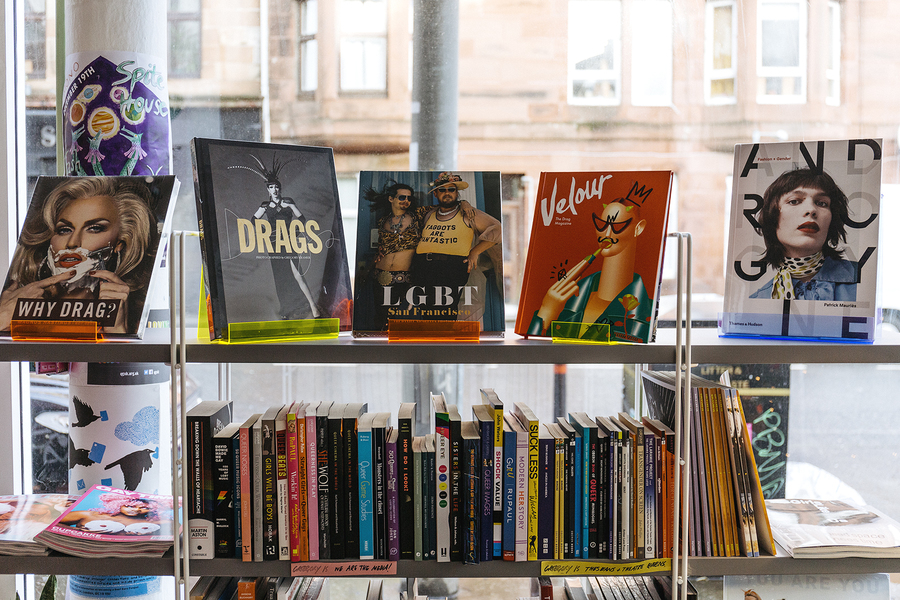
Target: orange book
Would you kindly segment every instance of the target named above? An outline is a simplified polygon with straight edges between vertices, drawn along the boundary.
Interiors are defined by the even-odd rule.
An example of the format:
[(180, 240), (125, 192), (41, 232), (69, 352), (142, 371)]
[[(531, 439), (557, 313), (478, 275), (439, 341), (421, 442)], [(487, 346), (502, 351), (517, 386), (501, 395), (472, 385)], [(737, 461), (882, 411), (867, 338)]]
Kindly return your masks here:
[(524, 336), (559, 336), (593, 340), (647, 343), (654, 339), (656, 311), (672, 179), (672, 171), (609, 171), (605, 172), (562, 172), (542, 173), (538, 187), (531, 234), (524, 272), (515, 332)]

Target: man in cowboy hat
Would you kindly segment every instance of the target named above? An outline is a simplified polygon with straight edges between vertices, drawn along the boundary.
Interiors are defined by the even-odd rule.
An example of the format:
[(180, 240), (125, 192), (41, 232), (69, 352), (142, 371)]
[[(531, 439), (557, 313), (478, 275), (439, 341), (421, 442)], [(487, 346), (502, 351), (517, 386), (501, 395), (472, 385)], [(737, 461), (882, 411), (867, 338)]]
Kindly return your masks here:
[[(501, 242), (501, 226), (499, 220), (484, 212), (476, 209), (470, 218), (461, 210), (459, 191), (468, 188), (468, 184), (458, 175), (443, 171), (429, 186), (429, 194), (433, 194), (438, 203), (436, 209), (428, 214), (423, 225), (422, 234), (413, 262), (412, 275), (414, 284), (423, 288), (423, 303), (417, 306), (416, 318), (431, 320), (467, 320), (459, 307), (460, 301), (464, 297), (464, 307), (470, 304), (476, 289), (463, 294), (471, 272), (476, 269), (479, 256), (487, 249)], [(483, 297), (483, 289), (478, 296)]]

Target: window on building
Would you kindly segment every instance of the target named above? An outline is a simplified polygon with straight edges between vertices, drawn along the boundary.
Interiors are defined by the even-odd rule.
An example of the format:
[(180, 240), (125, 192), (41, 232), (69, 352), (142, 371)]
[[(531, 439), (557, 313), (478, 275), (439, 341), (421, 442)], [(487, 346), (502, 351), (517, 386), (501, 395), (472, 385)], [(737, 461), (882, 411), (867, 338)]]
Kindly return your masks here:
[(807, 25), (806, 2), (797, 0), (760, 0), (758, 16), (757, 41), (757, 101), (761, 103), (802, 103), (806, 101), (807, 37)]
[(621, 98), (621, 2), (617, 0), (570, 0), (568, 6), (568, 100), (570, 104), (595, 105), (619, 105)]
[(340, 88), (342, 92), (386, 92), (387, 74), (387, 0), (341, 0), (339, 13), (340, 31)]
[(174, 78), (195, 78), (200, 76), (201, 70), (201, 42), (200, 38), (201, 24), (200, 0), (168, 0), (168, 40), (169, 44), (168, 65), (168, 76)]
[(714, 0), (706, 3), (705, 74), (705, 100), (707, 104), (732, 104), (736, 102), (737, 56), (736, 52), (737, 40), (737, 13), (734, 0)]
[(24, 3), (25, 23), (25, 75), (27, 79), (42, 79), (46, 77), (47, 60), (46, 45), (46, 5), (45, 0), (28, 0)]
[(635, 0), (632, 5), (631, 34), (631, 78), (632, 104), (636, 106), (668, 106), (672, 105), (673, 51), (672, 3), (668, 0)]
[(841, 68), (841, 10), (840, 3), (836, 1), (829, 1), (828, 6), (828, 51), (825, 75), (826, 79), (826, 103), (835, 106), (839, 106), (841, 102), (841, 96), (840, 92), (841, 82), (840, 78)]
[(300, 3), (299, 22), (299, 88), (300, 94), (311, 94), (317, 90), (318, 84), (318, 48), (316, 36), (318, 32), (318, 0), (305, 0)]

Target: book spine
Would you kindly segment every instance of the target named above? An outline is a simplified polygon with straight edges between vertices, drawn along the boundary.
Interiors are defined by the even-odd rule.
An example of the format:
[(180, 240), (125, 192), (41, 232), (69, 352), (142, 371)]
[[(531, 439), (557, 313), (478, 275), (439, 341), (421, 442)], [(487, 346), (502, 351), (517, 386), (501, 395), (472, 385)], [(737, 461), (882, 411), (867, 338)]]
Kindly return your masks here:
[(189, 415), (187, 423), (190, 447), (189, 462), (191, 471), (190, 476), (188, 525), (191, 539), (190, 556), (196, 559), (214, 559), (215, 552), (214, 548), (215, 544), (214, 517), (211, 504), (206, 502), (207, 490), (212, 497), (213, 487), (211, 445), (211, 425), (207, 419), (198, 417), (192, 418)]
[(516, 437), (516, 499), (515, 522), (515, 558), (516, 562), (528, 560), (528, 514), (529, 456), (528, 449), (529, 441), (527, 432), (517, 432)]
[(528, 561), (538, 560), (538, 550), (536, 541), (539, 537), (538, 528), (538, 509), (539, 453), (538, 440), (539, 432), (539, 422), (535, 420), (524, 423), (528, 429), (529, 441), (528, 496)]
[(564, 445), (564, 455), (563, 468), (564, 474), (563, 483), (564, 513), (563, 517), (565, 530), (564, 548), (564, 558), (580, 558), (581, 518), (580, 506), (582, 496), (578, 493), (580, 480), (577, 476), (580, 464), (580, 454), (577, 450), (575, 438), (570, 436)]
[(278, 521), (277, 473), (277, 454), (274, 421), (264, 421), (263, 426), (262, 452), (263, 508), (263, 560), (278, 560), (279, 556)]
[(288, 517), (289, 529), (288, 533), (289, 543), (289, 557), (292, 562), (298, 562), (300, 558), (300, 544), (299, 540), (300, 528), (300, 517), (299, 504), (300, 500), (299, 481), (299, 466), (298, 443), (296, 412), (290, 411), (286, 416), (287, 467), (288, 497)]
[(427, 532), (427, 560), (436, 560), (437, 550), (436, 523), (436, 489), (435, 485), (436, 475), (436, 452), (432, 449), (424, 453), (425, 463), (425, 468), (424, 472), (426, 496), (425, 506), (426, 512), (426, 518), (424, 524), (425, 532)]
[(240, 435), (240, 429), (237, 434), (232, 438), (232, 467), (233, 479), (232, 484), (233, 521), (234, 538), (232, 558), (242, 558), (242, 545), (243, 541), (242, 520), (242, 503), (241, 494), (242, 476), (241, 472)]
[(469, 439), (464, 441), (463, 447), (465, 472), (464, 477), (465, 497), (464, 508), (465, 512), (464, 549), (464, 562), (468, 564), (476, 564), (480, 563), (479, 541), (481, 492), (480, 488), (481, 478), (480, 440)]
[(262, 431), (261, 424), (258, 420), (252, 431), (253, 459), (253, 504), (254, 508), (253, 515), (253, 561), (258, 562), (263, 560), (263, 516), (264, 512), (263, 499), (263, 469), (262, 446)]
[(493, 507), (494, 485), (494, 453), (493, 422), (481, 422), (480, 432), (481, 436), (482, 482), (482, 493), (480, 513), (481, 517), (480, 530), (481, 535), (480, 544), (480, 558), (481, 562), (493, 560), (494, 512)]
[(599, 530), (598, 512), (600, 507), (600, 498), (601, 491), (597, 477), (598, 459), (598, 441), (595, 428), (586, 428), (583, 435), (585, 473), (583, 486), (586, 503), (583, 508), (587, 524), (587, 528), (584, 534), (583, 547), (587, 549), (583, 553), (583, 558), (596, 559), (600, 557), (598, 544)]
[(308, 488), (308, 465), (306, 431), (306, 418), (300, 416), (303, 413), (297, 414), (296, 427), (297, 463), (298, 493), (298, 561), (309, 561), (309, 543)]
[(345, 418), (343, 428), (344, 464), (345, 500), (344, 504), (345, 508), (344, 525), (345, 534), (344, 547), (344, 556), (348, 559), (358, 558), (359, 538), (358, 491), (357, 418)]
[(503, 411), (502, 406), (493, 406), (490, 412), (493, 418), (492, 446), (493, 452), (493, 526), (492, 530), (493, 544), (492, 549), (493, 557), (498, 559), (502, 558), (503, 506), (504, 506), (503, 491), (504, 468), (503, 455)]
[(331, 535), (333, 530), (331, 508), (332, 482), (332, 472), (329, 457), (329, 446), (328, 423), (327, 417), (317, 416), (316, 433), (317, 437), (316, 444), (316, 473), (318, 488), (319, 544), (319, 559), (332, 559)]
[(345, 559), (344, 542), (346, 531), (346, 514), (344, 445), (343, 440), (343, 417), (336, 418), (328, 417), (328, 462), (330, 477), (329, 508), (330, 516), (329, 520), (330, 530), (330, 559)]
[(587, 487), (587, 462), (585, 450), (581, 434), (575, 437), (575, 484), (573, 488), (575, 497), (574, 501), (576, 512), (575, 525), (575, 558), (588, 558), (588, 544), (587, 540), (588, 526), (587, 507), (589, 499)]
[(212, 438), (213, 476), (215, 502), (214, 513), (215, 558), (231, 558), (234, 554), (234, 510), (232, 490), (233, 486), (233, 468), (234, 458), (232, 452), (232, 440), (228, 438)]
[(508, 561), (514, 561), (516, 546), (515, 532), (516, 524), (515, 518), (516, 498), (516, 437), (515, 432), (505, 429), (503, 439), (503, 526), (501, 534), (502, 542), (502, 559)]
[[(408, 524), (413, 522), (413, 514), (414, 488), (412, 456), (413, 424), (412, 418), (398, 417), (398, 444), (399, 462), (398, 466), (399, 476), (399, 506), (400, 522)], [(406, 560), (414, 558), (414, 541), (412, 535), (402, 535), (400, 539), (400, 558)]]
[(436, 502), (435, 513), (436, 558), (438, 562), (450, 562), (450, 504), (449, 500), (451, 451), (450, 444), (449, 416), (447, 412), (435, 412), (435, 458), (436, 462), (435, 495)]
[(280, 422), (276, 426), (276, 481), (278, 544), (278, 560), (290, 560), (290, 518), (288, 470), (287, 465), (287, 437), (286, 424), (282, 429)]
[(559, 438), (555, 440), (555, 494), (554, 513), (556, 517), (556, 525), (554, 529), (555, 551), (555, 559), (566, 559), (565, 548), (565, 538), (570, 540), (569, 548), (571, 554), (571, 542), (574, 538), (573, 532), (566, 529), (566, 522), (565, 517), (569, 507), (566, 492), (566, 459), (568, 440)]
[(643, 429), (641, 428), (632, 440), (634, 461), (633, 465), (632, 488), (634, 494), (632, 503), (634, 514), (634, 520), (636, 532), (634, 538), (636, 542), (635, 549), (635, 559), (646, 559), (646, 501), (645, 497), (646, 471), (645, 448)]
[(537, 554), (538, 560), (555, 560), (555, 543), (554, 536), (555, 514), (555, 440), (551, 438), (540, 438), (539, 443), (539, 461), (538, 512), (542, 517), (538, 523)]
[(657, 479), (656, 445), (654, 436), (645, 433), (644, 455), (645, 459), (645, 491), (644, 495), (645, 507), (645, 558), (649, 559), (656, 558), (656, 540), (657, 536), (656, 521), (657, 505), (656, 501)]
[(359, 480), (359, 548), (360, 559), (367, 560), (374, 560), (375, 556), (374, 548), (373, 503), (372, 440), (371, 431), (366, 430), (359, 432), (357, 441), (359, 462), (358, 476)]
[(309, 529), (308, 537), (309, 561), (319, 561), (319, 538), (318, 529), (320, 525), (319, 516), (318, 471), (317, 418), (309, 413), (306, 418), (307, 470), (307, 506)]
[(424, 560), (424, 541), (423, 537), (424, 521), (424, 498), (423, 496), (424, 486), (422, 477), (424, 472), (423, 453), (420, 451), (413, 453), (413, 458), (412, 462), (413, 470), (413, 481), (415, 481), (413, 492), (414, 509), (413, 514), (413, 534), (414, 560)]
[(240, 500), (241, 514), (241, 559), (245, 562), (253, 562), (253, 517), (254, 513), (253, 496), (252, 445), (251, 441), (252, 427), (241, 427), (239, 434), (240, 454), (240, 476), (241, 496)]
[(450, 420), (450, 443), (451, 447), (450, 456), (450, 561), (463, 561), (463, 533), (464, 527), (462, 465), (462, 452), (461, 423), (460, 419)]
[(400, 532), (399, 511), (399, 496), (398, 481), (399, 477), (397, 441), (392, 439), (387, 441), (385, 445), (386, 465), (386, 495), (387, 527), (387, 560), (395, 561), (399, 559), (400, 548), (399, 543)]
[(374, 510), (375, 554), (375, 560), (385, 560), (387, 555), (387, 516), (385, 502), (386, 497), (385, 474), (385, 432), (383, 427), (377, 427), (372, 430), (373, 462), (373, 473), (374, 483), (373, 488)]
[(623, 479), (622, 456), (624, 452), (621, 435), (616, 431), (612, 437), (611, 443), (610, 470), (610, 485), (609, 496), (611, 505), (609, 530), (610, 560), (620, 560), (624, 558), (622, 554), (622, 501), (624, 496), (622, 486)]

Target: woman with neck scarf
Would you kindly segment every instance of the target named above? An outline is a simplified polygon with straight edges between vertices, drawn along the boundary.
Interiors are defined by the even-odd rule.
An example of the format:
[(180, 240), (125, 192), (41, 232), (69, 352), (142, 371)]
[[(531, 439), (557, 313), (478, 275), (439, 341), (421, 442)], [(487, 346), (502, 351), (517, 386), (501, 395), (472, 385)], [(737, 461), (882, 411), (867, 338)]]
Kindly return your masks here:
[(820, 301), (855, 301), (859, 272), (858, 263), (844, 259), (841, 244), (846, 242), (845, 224), (848, 219), (848, 198), (824, 170), (802, 168), (783, 173), (766, 189), (758, 221), (767, 248), (762, 260), (775, 270), (775, 276), (752, 295), (751, 298), (793, 299)]

